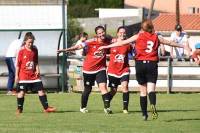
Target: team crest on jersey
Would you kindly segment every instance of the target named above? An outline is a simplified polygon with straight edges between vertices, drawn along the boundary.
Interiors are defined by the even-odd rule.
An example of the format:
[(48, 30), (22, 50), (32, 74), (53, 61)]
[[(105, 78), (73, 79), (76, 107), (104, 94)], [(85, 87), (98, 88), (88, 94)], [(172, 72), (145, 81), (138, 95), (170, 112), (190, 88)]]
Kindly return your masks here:
[(123, 63), (124, 61), (125, 55), (119, 54), (118, 53), (115, 57), (114, 63), (115, 62)]
[(26, 64), (26, 69), (29, 70), (33, 69), (34, 67), (34, 62), (32, 61), (28, 61)]
[(102, 51), (95, 51), (94, 54), (95, 58), (100, 58), (104, 56), (104, 52)]

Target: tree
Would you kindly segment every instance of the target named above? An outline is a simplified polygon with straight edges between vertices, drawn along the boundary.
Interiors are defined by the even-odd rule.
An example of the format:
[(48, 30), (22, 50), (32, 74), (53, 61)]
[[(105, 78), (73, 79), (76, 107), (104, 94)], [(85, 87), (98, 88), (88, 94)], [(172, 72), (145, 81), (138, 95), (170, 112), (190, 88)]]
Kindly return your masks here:
[(80, 34), (83, 30), (83, 29), (80, 25), (80, 24), (76, 19), (69, 16), (68, 17), (68, 24), (67, 22), (68, 26), (67, 32), (68, 34), (67, 37), (68, 35), (67, 41), (68, 47), (71, 47), (74, 42), (74, 40), (75, 36)]

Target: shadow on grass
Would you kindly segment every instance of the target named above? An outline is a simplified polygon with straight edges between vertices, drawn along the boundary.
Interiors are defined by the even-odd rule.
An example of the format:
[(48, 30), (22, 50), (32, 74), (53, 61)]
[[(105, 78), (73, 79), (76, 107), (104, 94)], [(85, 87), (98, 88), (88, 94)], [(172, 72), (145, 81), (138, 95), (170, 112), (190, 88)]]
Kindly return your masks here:
[(159, 112), (187, 112), (200, 111), (198, 110), (193, 110), (195, 109), (191, 110), (193, 109), (187, 110), (183, 110), (174, 109), (170, 110), (156, 110)]
[(172, 122), (185, 121), (200, 121), (200, 118), (191, 118), (183, 119), (185, 118), (181, 119), (175, 119), (169, 120), (165, 120), (165, 122)]
[(59, 110), (53, 113), (68, 113), (75, 112), (79, 112), (81, 111), (73, 110), (69, 110), (59, 111)]

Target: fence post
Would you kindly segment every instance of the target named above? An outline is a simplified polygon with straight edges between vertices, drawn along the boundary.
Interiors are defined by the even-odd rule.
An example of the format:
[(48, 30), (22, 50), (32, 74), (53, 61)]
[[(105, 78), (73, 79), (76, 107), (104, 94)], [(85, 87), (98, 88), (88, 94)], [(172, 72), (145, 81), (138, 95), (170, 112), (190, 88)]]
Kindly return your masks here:
[(170, 57), (168, 57), (167, 61), (168, 59), (168, 75), (167, 79), (168, 83), (168, 88), (167, 93), (170, 94), (171, 92), (173, 79), (172, 81), (172, 69), (173, 71), (172, 66), (172, 61)]

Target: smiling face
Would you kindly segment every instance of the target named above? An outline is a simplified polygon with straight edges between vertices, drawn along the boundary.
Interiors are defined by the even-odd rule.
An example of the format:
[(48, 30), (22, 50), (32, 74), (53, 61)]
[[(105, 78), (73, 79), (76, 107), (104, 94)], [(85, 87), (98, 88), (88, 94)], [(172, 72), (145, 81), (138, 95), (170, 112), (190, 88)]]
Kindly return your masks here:
[(120, 28), (117, 33), (118, 40), (119, 39), (124, 40), (126, 37), (126, 30), (124, 28)]
[(105, 33), (104, 29), (100, 28), (98, 29), (97, 29), (96, 33), (98, 40), (99, 38), (102, 42), (105, 38)]

